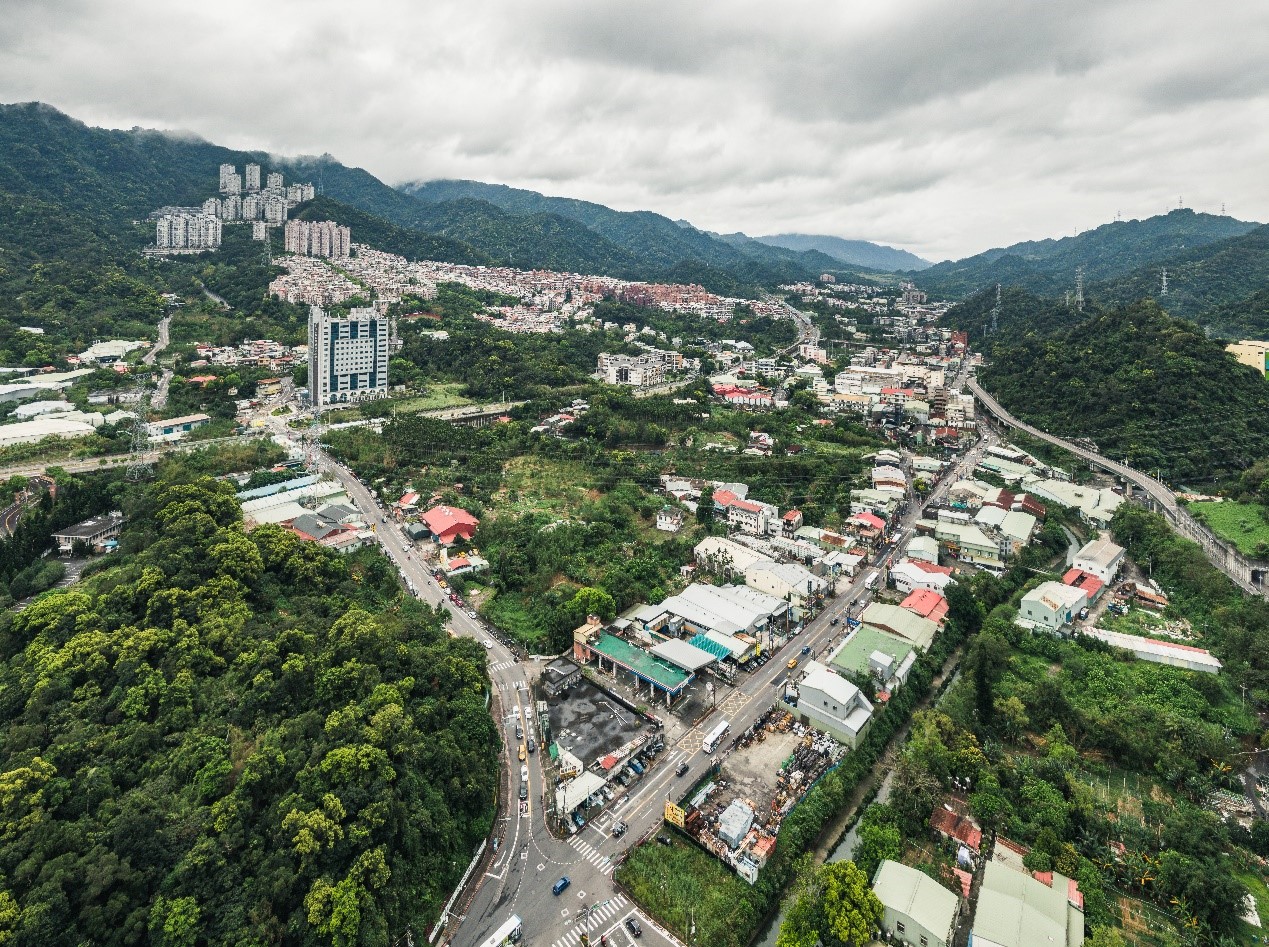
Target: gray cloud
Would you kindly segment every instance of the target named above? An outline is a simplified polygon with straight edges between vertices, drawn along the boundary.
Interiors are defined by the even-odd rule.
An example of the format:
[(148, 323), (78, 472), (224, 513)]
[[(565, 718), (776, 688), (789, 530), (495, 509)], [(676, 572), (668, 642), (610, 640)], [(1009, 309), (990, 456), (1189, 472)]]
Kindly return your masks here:
[(351, 5), (324, 0), (281, 0), (265, 7), (242, 0), (200, 5), (142, 0), (10, 0), (0, 32), (0, 101), (41, 99), (93, 124), (181, 128), (226, 145), (290, 154), (327, 152), (392, 182), (447, 176), (495, 181), (690, 219), (704, 229), (757, 233), (802, 230), (884, 241), (933, 257), (959, 256), (1016, 240), (1066, 234), (1114, 218), (1159, 213), (1184, 196), (1189, 206), (1269, 220), (1269, 132), (1262, 119), (1269, 111), (1269, 9), (1243, 0), (1069, 0), (1063, 3), (819, 0), (686, 4), (672, 0), (430, 0), (425, 4), (387, 0)]

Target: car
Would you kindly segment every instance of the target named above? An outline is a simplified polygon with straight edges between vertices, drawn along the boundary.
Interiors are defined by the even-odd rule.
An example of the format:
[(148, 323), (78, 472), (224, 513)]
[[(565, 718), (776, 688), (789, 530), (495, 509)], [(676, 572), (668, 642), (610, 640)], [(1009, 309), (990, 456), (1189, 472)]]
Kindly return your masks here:
[(526, 761), (527, 755), (525, 744), (521, 744), (518, 753), (518, 757), (520, 761)]
[(796, 657), (789, 660), (786, 667), (790, 670), (796, 669), (799, 662)]
[(555, 882), (552, 888), (553, 895), (558, 896), (571, 885), (571, 879), (567, 876), (563, 876)]
[(519, 798), (522, 802), (528, 799), (528, 786), (527, 782), (521, 782), (519, 790)]
[(626, 919), (626, 926), (632, 935), (637, 938), (641, 937), (642, 931), (641, 927), (638, 921), (633, 916)]
[(518, 722), (516, 725), (516, 736), (517, 740), (524, 740), (524, 733), (523, 728)]
[(675, 777), (681, 777), (689, 770), (689, 764), (686, 762), (681, 762), (675, 771)]
[(624, 834), (628, 827), (623, 821), (619, 820), (613, 824), (611, 835), (615, 838), (619, 837)]
[(529, 777), (529, 773), (527, 765), (522, 764), (521, 769), (521, 781), (527, 781)]
[(811, 651), (811, 646), (804, 646), (801, 651), (801, 655), (808, 655)]
[(579, 830), (585, 827), (586, 821), (580, 811), (575, 811), (572, 816), (572, 820)]
[(840, 617), (834, 617), (830, 622), (830, 626), (835, 627), (840, 624)]
[(484, 646), (488, 649), (492, 649), (493, 645), (492, 641), (486, 638), (483, 642)]
[(533, 753), (536, 749), (536, 742), (534, 738), (530, 736), (527, 742), (527, 749), (529, 753)]

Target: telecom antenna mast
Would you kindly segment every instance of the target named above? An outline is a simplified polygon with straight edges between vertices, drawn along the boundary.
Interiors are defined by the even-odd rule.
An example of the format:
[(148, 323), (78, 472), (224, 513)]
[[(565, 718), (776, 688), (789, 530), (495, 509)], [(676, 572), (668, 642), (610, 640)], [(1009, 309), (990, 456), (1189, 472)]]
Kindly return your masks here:
[(1078, 312), (1083, 312), (1084, 306), (1084, 277), (1083, 266), (1078, 266), (1076, 272), (1075, 304)]
[(991, 316), (990, 333), (995, 334), (998, 329), (998, 320), (1001, 309), (1001, 285), (999, 282), (996, 287), (996, 298), (995, 305), (991, 311)]
[(1168, 275), (1166, 267), (1163, 267), (1161, 274), (1161, 297), (1166, 297), (1168, 294)]

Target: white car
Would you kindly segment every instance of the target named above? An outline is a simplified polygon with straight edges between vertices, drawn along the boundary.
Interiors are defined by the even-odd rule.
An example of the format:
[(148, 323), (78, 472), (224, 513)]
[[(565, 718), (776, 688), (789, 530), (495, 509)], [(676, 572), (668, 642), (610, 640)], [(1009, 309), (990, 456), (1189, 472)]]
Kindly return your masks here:
[(492, 649), (493, 645), (492, 640), (485, 639), (483, 642), (484, 646), (488, 649)]

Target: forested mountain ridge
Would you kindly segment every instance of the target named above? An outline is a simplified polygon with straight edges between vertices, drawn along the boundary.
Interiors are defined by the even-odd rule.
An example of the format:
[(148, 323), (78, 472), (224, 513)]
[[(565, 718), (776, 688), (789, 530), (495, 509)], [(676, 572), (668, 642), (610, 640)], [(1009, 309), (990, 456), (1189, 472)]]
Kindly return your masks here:
[(124, 499), (129, 518), (121, 564), (0, 620), (0, 722), (0, 941), (39, 945), (218, 944), (383, 945), (413, 928), (416, 938), (431, 924), (478, 841), (491, 829), (499, 736), (484, 704), (485, 655), (473, 641), (449, 639), (437, 615), (402, 593), (392, 568), (378, 553), (342, 558), (270, 525), (245, 534), (231, 488), (210, 478), (162, 481)]
[[(1260, 226), (1246, 233), (1172, 255), (1158, 262), (1091, 286), (1090, 293), (1105, 304), (1120, 305), (1147, 297), (1157, 298), (1162, 306), (1175, 315), (1192, 319), (1219, 332), (1266, 333), (1269, 329), (1269, 320), (1244, 319), (1246, 305), (1253, 307), (1256, 292), (1269, 288), (1269, 226)], [(1168, 272), (1168, 294), (1161, 297), (1163, 267)]]
[(780, 247), (796, 251), (818, 251), (838, 261), (884, 271), (917, 271), (929, 268), (932, 264), (923, 258), (904, 250), (863, 240), (852, 240), (829, 235), (817, 235), (794, 233), (749, 238), (755, 241), (769, 246)]
[(543, 214), (574, 221), (604, 240), (624, 249), (645, 268), (666, 273), (681, 272), (688, 268), (732, 274), (736, 280), (767, 283), (813, 278), (823, 271), (839, 268), (842, 262), (826, 255), (765, 246), (746, 237), (742, 242), (732, 241), (649, 211), (618, 211), (601, 204), (576, 199), (547, 196), (534, 191), (468, 180), (440, 180), (404, 184), (400, 190), (422, 203), (435, 206), (441, 214), (446, 206), (471, 200), (493, 205), (510, 215), (531, 219)]
[[(1261, 374), (1232, 360), (1220, 342), (1209, 340), (1195, 324), (1170, 316), (1153, 300), (1111, 310), (1074, 313), (1061, 306), (1033, 299), (1029, 320), (1025, 294), (1011, 300), (1017, 314), (982, 346), (988, 362), (978, 372), (982, 385), (1015, 415), (1057, 436), (1092, 438), (1103, 454), (1142, 469), (1155, 470), (1168, 482), (1205, 481), (1234, 474), (1269, 454), (1269, 388)], [(953, 325), (979, 326), (994, 297), (985, 294), (949, 314)]]
[(1164, 215), (1138, 220), (1111, 222), (1072, 237), (1023, 242), (956, 261), (943, 262), (911, 275), (915, 283), (922, 288), (946, 297), (966, 296), (997, 282), (1018, 286), (1031, 292), (1056, 296), (1074, 288), (1077, 267), (1083, 267), (1086, 286), (1099, 281), (1107, 281), (1162, 262), (1174, 256), (1253, 231), (1259, 224), (1237, 220), (1231, 217), (1196, 213), (1188, 209), (1178, 209)]

